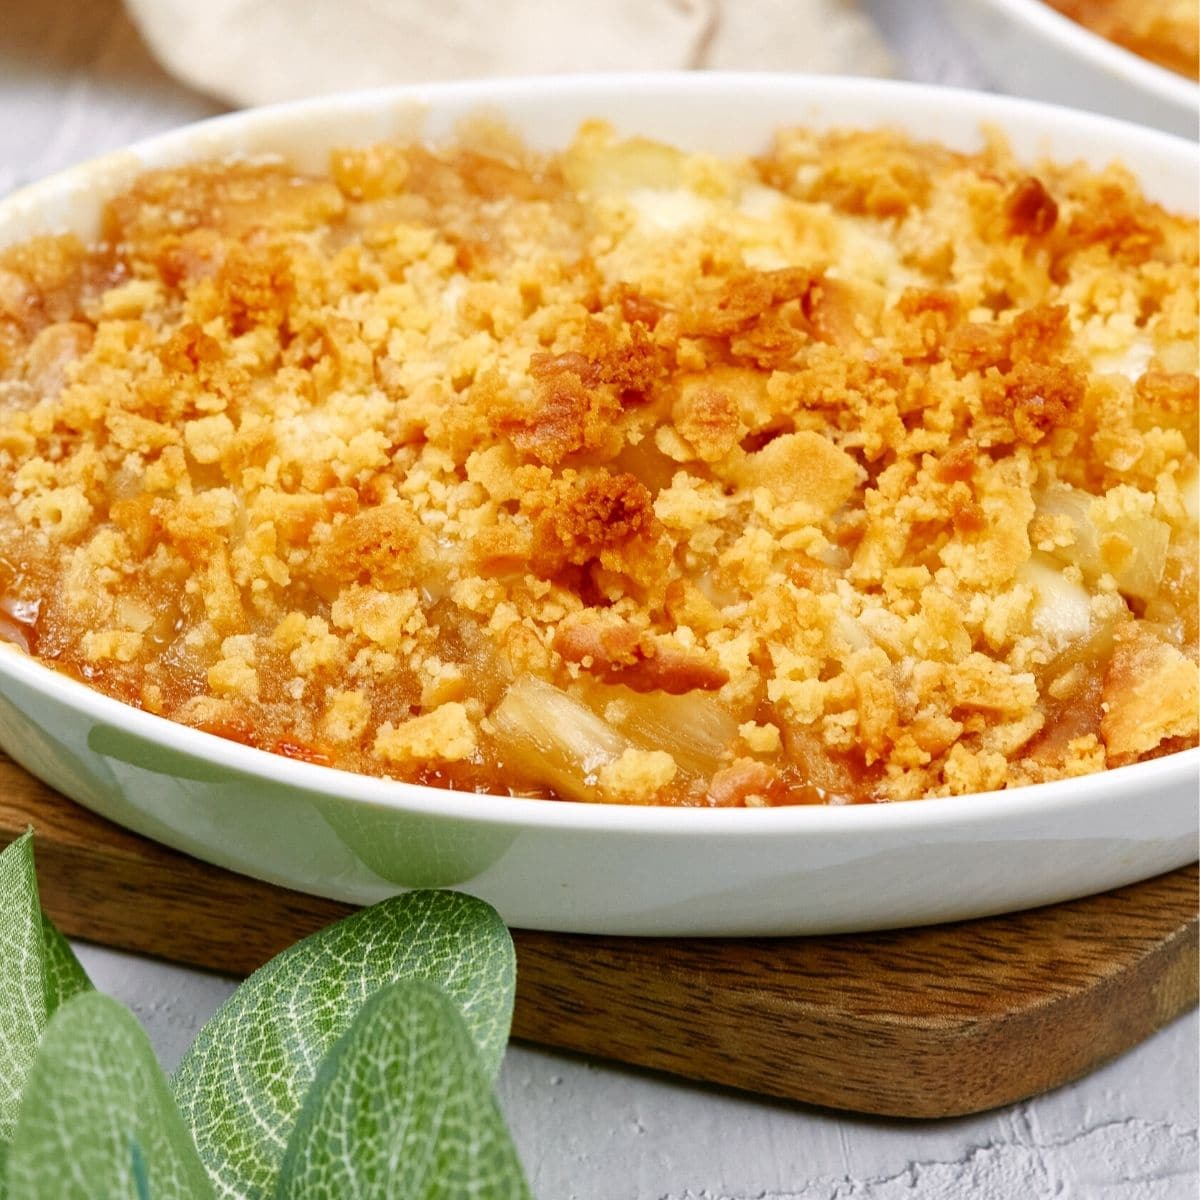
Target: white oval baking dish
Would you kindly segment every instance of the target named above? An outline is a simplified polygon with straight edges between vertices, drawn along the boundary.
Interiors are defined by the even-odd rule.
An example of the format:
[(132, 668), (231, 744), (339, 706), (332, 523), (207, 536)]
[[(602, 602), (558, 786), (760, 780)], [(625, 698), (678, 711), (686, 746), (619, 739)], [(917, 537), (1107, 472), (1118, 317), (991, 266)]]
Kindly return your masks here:
[(948, 18), (970, 41), (977, 54), (1002, 88), (1014, 94), (1077, 107), (1141, 123), (1194, 140), (1200, 133), (1200, 84), (1103, 38), (1038, 0), (952, 0), (944, 6)]
[[(0, 648), (0, 746), (32, 772), (99, 814), (210, 862), (298, 889), (355, 902), (372, 902), (404, 886), (456, 886), (490, 900), (513, 925), (554, 930), (644, 935), (772, 935), (859, 930), (953, 920), (1050, 903), (1129, 883), (1187, 863), (1196, 857), (1198, 750), (1094, 776), (998, 793), (888, 805), (722, 810), (587, 805), (455, 793), (356, 775), (274, 756), (126, 707), (6, 646)], [(981, 123), (1003, 128), (1019, 155), (1125, 161), (1150, 195), (1177, 210), (1196, 211), (1197, 148), (1185, 142), (1107, 119), (994, 96), (878, 81), (757, 75), (692, 74), (534, 79), (414, 87), (314, 100), (228, 116), (161, 136), (43, 182), (0, 202), (0, 243), (66, 227), (88, 235), (104, 194), (143, 168), (232, 154), (281, 152), (307, 166), (321, 166), (329, 147), (399, 135), (445, 136), (464, 114), (499, 113), (533, 144), (564, 145), (584, 117), (603, 116), (624, 130), (667, 139), (686, 148), (742, 153), (764, 147), (771, 130), (782, 124), (893, 126), (966, 149), (979, 143)]]

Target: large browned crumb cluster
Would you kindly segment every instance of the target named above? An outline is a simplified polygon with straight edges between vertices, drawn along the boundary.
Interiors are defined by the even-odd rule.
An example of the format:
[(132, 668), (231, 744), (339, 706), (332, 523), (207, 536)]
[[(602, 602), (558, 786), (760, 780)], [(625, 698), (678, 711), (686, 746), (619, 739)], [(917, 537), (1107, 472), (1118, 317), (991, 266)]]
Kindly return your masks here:
[(1170, 752), (1197, 742), (1197, 241), (1195, 224), (1148, 203), (1122, 168), (1020, 167), (998, 140), (971, 156), (883, 132), (782, 131), (765, 158), (728, 161), (616, 136), (596, 122), (561, 155), (539, 157), (492, 129), (443, 150), (385, 145), (334, 154), (327, 177), (301, 176), (283, 164), (224, 164), (148, 173), (108, 205), (101, 245), (46, 238), (0, 256), (0, 576), (5, 634), (51, 664), (145, 710), (269, 750), (357, 771), (481, 790), (615, 802), (737, 806), (961, 794), (1077, 775)]
[(1200, 3), (1196, 0), (1045, 0), (1056, 10), (1101, 36), (1148, 60), (1185, 76), (1194, 81), (1200, 76)]

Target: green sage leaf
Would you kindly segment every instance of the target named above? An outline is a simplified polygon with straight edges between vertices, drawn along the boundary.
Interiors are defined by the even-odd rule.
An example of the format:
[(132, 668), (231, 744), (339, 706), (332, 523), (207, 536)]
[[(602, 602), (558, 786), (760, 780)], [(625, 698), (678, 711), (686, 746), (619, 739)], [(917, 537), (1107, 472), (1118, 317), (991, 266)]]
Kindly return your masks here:
[(15, 1127), (20, 1100), (47, 1018), (46, 994), (43, 978), (43, 930), (33, 860), (31, 832), (27, 832), (0, 853), (0, 1142), (9, 1140)]
[(92, 985), (67, 940), (43, 912), (42, 917), (44, 991), (47, 1015), (51, 1016), (63, 1003), (81, 993), (92, 989)]
[(449, 1200), (475, 1195), (493, 1200), (529, 1200), (530, 1193), (498, 1105), (470, 1035), (454, 1003), (429, 982), (412, 980), (388, 986), (374, 994), (322, 1063), (289, 1139), (275, 1200)]
[(173, 1078), (174, 1093), (219, 1196), (236, 1200), (264, 1200), (273, 1194), (289, 1134), (323, 1058), (347, 1029), (368, 997), (387, 984), (410, 978), (428, 979), (444, 990), (458, 1006), (489, 1078), (498, 1071), (511, 1020), (516, 963), (510, 936), (497, 914), (487, 904), (462, 894), (426, 891), (403, 894), (364, 910), (298, 943), (249, 977), (201, 1031)]
[(0, 1142), (7, 1142), (15, 1128), (20, 1099), (48, 1017), (43, 962), (43, 926), (34, 868), (31, 832), (27, 832), (0, 853)]
[(91, 986), (68, 943), (41, 911), (34, 863), (33, 836), (31, 829), (0, 852), (0, 1147), (12, 1136), (25, 1083), (47, 1021), (64, 999)]
[(132, 1014), (116, 1001), (91, 991), (67, 1001), (49, 1021), (29, 1076), (8, 1158), (7, 1178), (10, 1195), (25, 1200), (131, 1200), (212, 1200), (212, 1189), (145, 1034)]

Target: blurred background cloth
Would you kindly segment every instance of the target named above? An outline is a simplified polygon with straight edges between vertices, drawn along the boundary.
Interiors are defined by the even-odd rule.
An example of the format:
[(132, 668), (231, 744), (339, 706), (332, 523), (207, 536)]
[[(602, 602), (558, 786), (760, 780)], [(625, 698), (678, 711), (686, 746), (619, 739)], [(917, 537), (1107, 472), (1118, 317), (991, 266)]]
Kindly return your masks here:
[(457, 78), (586, 71), (703, 68), (882, 75), (891, 73), (890, 57), (873, 26), (852, 0), (125, 0), (130, 12), (156, 57), (180, 80), (229, 104), (242, 106), (386, 84)]

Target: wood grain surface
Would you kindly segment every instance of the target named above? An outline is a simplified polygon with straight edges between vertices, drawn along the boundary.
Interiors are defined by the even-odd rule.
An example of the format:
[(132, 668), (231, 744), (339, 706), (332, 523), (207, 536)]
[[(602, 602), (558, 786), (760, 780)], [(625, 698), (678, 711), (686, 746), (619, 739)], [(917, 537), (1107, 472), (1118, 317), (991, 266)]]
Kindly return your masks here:
[[(1074, 1079), (1132, 1046), (1197, 1001), (1197, 868), (1193, 866), (1115, 892), (1025, 913), (917, 930), (787, 939), (636, 939), (514, 931), (519, 963), (515, 1037), (763, 1093), (861, 1112), (914, 1117), (942, 1117), (976, 1112), (1027, 1097)], [(117, 827), (70, 802), (0, 756), (0, 845), (33, 825), (44, 906), (70, 936), (232, 974), (246, 974), (297, 939), (350, 911), (346, 905), (286, 890), (212, 867)]]

